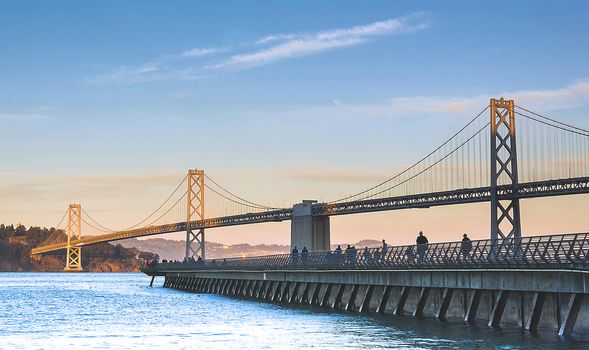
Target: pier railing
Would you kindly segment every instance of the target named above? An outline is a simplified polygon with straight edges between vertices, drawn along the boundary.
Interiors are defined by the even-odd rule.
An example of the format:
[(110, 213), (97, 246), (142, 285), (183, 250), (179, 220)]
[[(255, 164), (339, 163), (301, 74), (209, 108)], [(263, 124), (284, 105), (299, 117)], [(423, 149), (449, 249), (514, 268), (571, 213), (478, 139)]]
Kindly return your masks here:
[(170, 270), (313, 270), (427, 269), (436, 268), (457, 269), (480, 268), (556, 268), (589, 269), (588, 259), (589, 253), (589, 233), (526, 237), (518, 239), (480, 240), (397, 246), (389, 247), (383, 252), (383, 248), (351, 249), (339, 251), (329, 251), (236, 258), (219, 259), (202, 261), (148, 264), (143, 267), (143, 272)]

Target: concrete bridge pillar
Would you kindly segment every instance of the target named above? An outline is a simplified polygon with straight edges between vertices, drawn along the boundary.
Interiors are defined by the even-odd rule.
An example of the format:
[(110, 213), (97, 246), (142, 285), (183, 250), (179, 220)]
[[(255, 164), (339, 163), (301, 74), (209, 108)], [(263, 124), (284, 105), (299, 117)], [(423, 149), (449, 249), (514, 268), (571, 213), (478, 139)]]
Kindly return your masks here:
[(328, 216), (312, 216), (312, 205), (318, 201), (304, 200), (302, 203), (293, 205), (293, 214), (291, 222), (291, 250), (296, 246), (300, 252), (305, 247), (310, 251), (323, 251), (330, 250), (330, 222)]

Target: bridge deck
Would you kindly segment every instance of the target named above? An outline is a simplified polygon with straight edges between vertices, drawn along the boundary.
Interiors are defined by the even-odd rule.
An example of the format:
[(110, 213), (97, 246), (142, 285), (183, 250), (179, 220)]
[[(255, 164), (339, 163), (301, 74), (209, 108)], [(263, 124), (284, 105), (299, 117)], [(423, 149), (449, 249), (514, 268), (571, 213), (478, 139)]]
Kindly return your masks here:
[[(489, 201), (491, 196), (490, 187), (478, 188), (386, 198), (382, 199), (375, 199), (329, 204), (320, 203), (313, 206), (313, 215), (340, 215), (414, 208), (425, 208), (435, 206), (463, 204)], [(498, 186), (498, 198), (532, 198), (589, 193), (589, 177), (567, 179), (517, 184), (516, 188), (512, 186)], [(212, 228), (267, 222), (278, 222), (292, 219), (292, 209), (280, 209), (256, 213), (249, 213), (240, 215), (212, 218), (190, 222), (191, 229)], [(160, 234), (186, 231), (187, 227), (186, 221), (164, 225), (152, 226), (102, 235), (84, 237), (70, 242), (71, 246), (77, 247), (99, 243)], [(67, 242), (32, 248), (32, 254), (38, 254), (65, 249), (67, 248)]]
[(497, 242), (489, 240), (477, 240), (470, 243), (456, 242), (437, 243), (426, 245), (411, 245), (390, 247), (383, 253), (382, 248), (360, 249), (339, 252), (335, 251), (277, 255), (175, 263), (160, 263), (144, 266), (142, 271), (149, 275), (159, 275), (168, 272), (196, 271), (200, 270), (231, 271), (334, 270), (400, 270), (437, 269), (560, 269), (589, 270), (589, 233), (584, 233), (559, 235), (526, 237), (519, 240), (508, 239)]

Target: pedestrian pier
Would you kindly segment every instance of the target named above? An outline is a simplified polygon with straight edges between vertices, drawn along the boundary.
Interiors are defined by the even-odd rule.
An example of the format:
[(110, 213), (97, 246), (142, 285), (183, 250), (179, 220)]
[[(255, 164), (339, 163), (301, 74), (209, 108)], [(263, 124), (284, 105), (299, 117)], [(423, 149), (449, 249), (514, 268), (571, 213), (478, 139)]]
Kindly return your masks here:
[(460, 242), (435, 243), (419, 247), (413, 245), (389, 247), (384, 253), (381, 248), (341, 252), (315, 252), (180, 263), (160, 263), (145, 265), (141, 270), (154, 280), (155, 276), (165, 276), (164, 287), (198, 293), (210, 293), (252, 298), (270, 302), (307, 304), (311, 307), (336, 309), (349, 312), (391, 314), (396, 316), (429, 317), (451, 322), (456, 321), (483, 323), (491, 327), (520, 327), (531, 332), (546, 330), (564, 337), (589, 332), (589, 234), (582, 233), (494, 240), (478, 240), (467, 246)]

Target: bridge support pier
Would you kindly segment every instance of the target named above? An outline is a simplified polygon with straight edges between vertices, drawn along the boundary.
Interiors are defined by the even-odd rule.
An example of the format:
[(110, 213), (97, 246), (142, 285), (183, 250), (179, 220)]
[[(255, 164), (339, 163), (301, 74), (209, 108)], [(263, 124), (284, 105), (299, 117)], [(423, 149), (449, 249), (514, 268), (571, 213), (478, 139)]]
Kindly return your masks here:
[(192, 221), (204, 220), (204, 181), (205, 175), (203, 170), (189, 170), (187, 177), (188, 188), (187, 197), (186, 250), (185, 255), (186, 259), (201, 257), (204, 261), (205, 257), (205, 233), (203, 228), (193, 231), (192, 228)]
[(325, 251), (330, 250), (330, 223), (329, 216), (312, 216), (312, 206), (317, 201), (305, 200), (302, 203), (294, 205), (291, 223), (291, 251), (296, 246), (300, 252), (305, 246), (308, 251)]
[(79, 240), (81, 237), (81, 208), (80, 204), (70, 204), (68, 210), (67, 238), (66, 265), (64, 271), (82, 271), (82, 264), (81, 247), (71, 245), (71, 240)]

